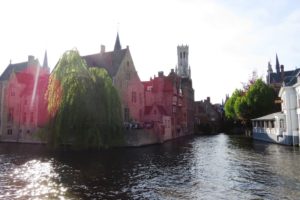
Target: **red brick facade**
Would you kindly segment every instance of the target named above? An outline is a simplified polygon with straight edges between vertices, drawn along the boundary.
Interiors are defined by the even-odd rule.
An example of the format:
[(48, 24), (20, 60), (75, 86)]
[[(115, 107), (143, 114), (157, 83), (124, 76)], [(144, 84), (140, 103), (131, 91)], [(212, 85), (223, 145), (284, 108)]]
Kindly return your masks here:
[(144, 86), (145, 96), (145, 110), (144, 117), (146, 122), (150, 122), (161, 123), (165, 128), (169, 125), (164, 124), (163, 117), (166, 116), (170, 117), (171, 123), (170, 132), (171, 130), (171, 138), (193, 133), (193, 112), (194, 94), (191, 82), (191, 80), (187, 78), (181, 78), (172, 70), (170, 74), (166, 76), (161, 72), (159, 72), (158, 77), (155, 77), (149, 81), (143, 82)]

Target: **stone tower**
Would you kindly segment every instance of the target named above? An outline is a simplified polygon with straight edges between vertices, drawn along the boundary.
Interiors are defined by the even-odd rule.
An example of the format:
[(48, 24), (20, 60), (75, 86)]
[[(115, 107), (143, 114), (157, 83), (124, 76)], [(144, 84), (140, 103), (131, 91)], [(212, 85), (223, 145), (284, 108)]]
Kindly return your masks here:
[(191, 72), (190, 67), (188, 63), (189, 48), (188, 45), (180, 45), (182, 46), (177, 46), (177, 50), (178, 62), (177, 68), (176, 70), (178, 75), (183, 78), (190, 78), (191, 76)]

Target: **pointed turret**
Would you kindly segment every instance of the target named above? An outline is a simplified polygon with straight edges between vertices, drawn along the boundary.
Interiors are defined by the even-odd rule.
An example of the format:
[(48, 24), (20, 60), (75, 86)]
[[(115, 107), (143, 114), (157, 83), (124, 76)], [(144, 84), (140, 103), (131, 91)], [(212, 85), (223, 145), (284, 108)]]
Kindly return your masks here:
[(267, 72), (269, 73), (273, 73), (272, 65), (271, 64), (269, 60), (268, 64), (268, 68)]
[(276, 73), (279, 74), (280, 72), (280, 66), (277, 54), (276, 52)]
[(118, 32), (117, 35), (117, 36), (114, 48), (114, 52), (115, 51), (121, 50), (121, 46)]
[(46, 49), (44, 57), (43, 66), (45, 68), (49, 68), (48, 65), (47, 52), (47, 51)]

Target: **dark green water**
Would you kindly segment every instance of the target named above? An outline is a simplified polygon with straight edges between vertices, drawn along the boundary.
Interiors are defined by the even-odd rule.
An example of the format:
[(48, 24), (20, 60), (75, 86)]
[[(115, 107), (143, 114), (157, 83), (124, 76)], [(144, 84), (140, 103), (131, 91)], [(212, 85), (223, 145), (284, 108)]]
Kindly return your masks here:
[(45, 147), (37, 145), (11, 144), (0, 143), (0, 199), (144, 199), (300, 199), (300, 155), (299, 148), (289, 147), (253, 141), (249, 138), (238, 136), (228, 136), (220, 133), (220, 135), (184, 138), (168, 142), (162, 145), (156, 145), (140, 148), (124, 148), (94, 152), (50, 152)]

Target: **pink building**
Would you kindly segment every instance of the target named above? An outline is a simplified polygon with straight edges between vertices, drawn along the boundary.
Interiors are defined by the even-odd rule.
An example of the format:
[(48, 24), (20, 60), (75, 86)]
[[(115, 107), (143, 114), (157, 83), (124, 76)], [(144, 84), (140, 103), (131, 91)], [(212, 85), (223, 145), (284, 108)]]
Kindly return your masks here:
[(47, 122), (48, 118), (47, 105), (45, 95), (47, 89), (49, 76), (49, 69), (47, 61), (47, 53), (45, 53), (44, 64), (40, 67), (39, 61), (32, 56), (29, 56), (27, 62), (14, 64), (10, 63), (0, 78), (1, 92), (1, 111), (0, 138), (2, 141), (25, 142), (39, 142), (39, 138), (36, 134), (40, 127), (44, 127)]
[[(146, 123), (154, 123), (154, 127), (157, 126), (160, 133), (164, 135), (164, 140), (166, 140), (193, 133), (193, 119), (189, 119), (193, 114), (190, 112), (194, 112), (190, 109), (193, 105), (193, 91), (192, 87), (184, 82), (185, 80), (179, 76), (172, 69), (168, 76), (164, 76), (163, 72), (159, 72), (157, 77), (155, 77), (149, 81), (143, 82), (144, 86), (145, 96), (145, 107), (144, 118)], [(190, 90), (192, 93), (190, 94)]]

